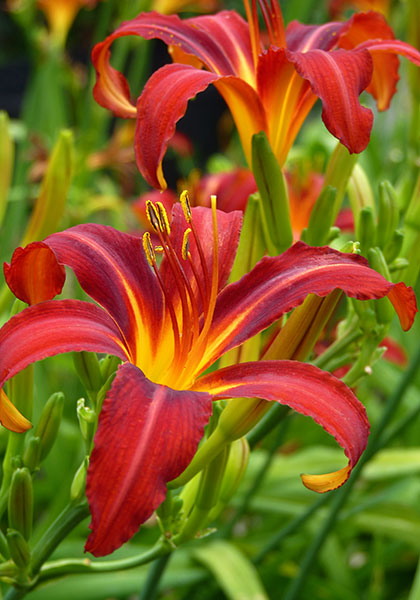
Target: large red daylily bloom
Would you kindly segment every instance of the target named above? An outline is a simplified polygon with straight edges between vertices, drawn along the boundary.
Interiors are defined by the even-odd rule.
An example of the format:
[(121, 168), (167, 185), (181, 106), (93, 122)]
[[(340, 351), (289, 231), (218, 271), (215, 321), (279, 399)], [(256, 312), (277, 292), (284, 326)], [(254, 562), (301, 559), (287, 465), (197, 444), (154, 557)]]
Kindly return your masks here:
[[(72, 268), (82, 288), (97, 304), (76, 300), (48, 300), (31, 306), (9, 320), (0, 330), (0, 387), (28, 364), (54, 354), (80, 350), (110, 353), (124, 360), (103, 404), (88, 473), (87, 494), (92, 514), (91, 533), (85, 549), (98, 556), (110, 553), (131, 537), (165, 497), (166, 483), (181, 474), (192, 459), (212, 410), (212, 400), (239, 397), (257, 397), (284, 404), (315, 419), (344, 449), (350, 463), (335, 474), (303, 477), (305, 485), (322, 492), (343, 484), (366, 446), (369, 426), (363, 405), (341, 381), (315, 367), (294, 361), (268, 361), (238, 364), (200, 377), (221, 355), (250, 338), (301, 303), (309, 292), (324, 296), (338, 287), (353, 298), (366, 299), (387, 296), (394, 305), (404, 329), (411, 327), (417, 308), (413, 291), (402, 283), (392, 284), (370, 268), (361, 256), (343, 254), (326, 247), (314, 249), (300, 242), (278, 257), (265, 257), (237, 283), (226, 285), (236, 251), (241, 223), (241, 212), (226, 213), (202, 207), (175, 205), (170, 227), (162, 205), (149, 205), (149, 216), (158, 233), (164, 257), (158, 269), (148, 233), (141, 239), (105, 226), (93, 224), (79, 225), (32, 244), (27, 252), (20, 249), (6, 268), (6, 277), (21, 300), (28, 300), (27, 267), (33, 257), (31, 276), (43, 270), (44, 258)], [(46, 294), (55, 286), (45, 285)]]
[[(166, 16), (153, 12), (140, 14), (135, 19), (122, 23), (116, 31), (94, 47), (91, 57), (98, 76), (93, 95), (99, 104), (114, 111), (117, 116), (137, 119), (135, 145), (137, 164), (145, 179), (154, 187), (164, 189), (166, 185), (162, 170), (162, 161), (177, 121), (184, 115), (189, 100), (212, 83), (224, 98), (235, 121), (249, 166), (251, 166), (251, 139), (256, 132), (265, 131), (280, 165), (285, 162), (288, 152), (307, 115), (318, 97), (323, 101), (322, 118), (328, 130), (352, 152), (360, 152), (367, 146), (373, 121), (372, 111), (360, 105), (358, 96), (365, 89), (375, 97), (379, 110), (386, 110), (396, 89), (399, 62), (396, 54), (401, 54), (420, 66), (420, 52), (408, 44), (394, 39), (393, 32), (379, 13), (372, 12), (356, 14), (345, 23), (332, 22), (319, 26), (307, 26), (294, 21), (285, 29), (277, 1), (259, 0), (271, 42), (264, 48), (258, 24), (256, 2), (245, 1), (248, 23), (236, 11), (223, 11), (211, 16), (202, 16), (181, 20), (176, 15)], [(110, 47), (115, 39), (129, 35), (137, 35), (147, 39), (158, 38), (167, 43), (174, 62), (159, 69), (150, 78), (136, 104), (132, 103), (128, 84), (124, 76), (110, 65)]]

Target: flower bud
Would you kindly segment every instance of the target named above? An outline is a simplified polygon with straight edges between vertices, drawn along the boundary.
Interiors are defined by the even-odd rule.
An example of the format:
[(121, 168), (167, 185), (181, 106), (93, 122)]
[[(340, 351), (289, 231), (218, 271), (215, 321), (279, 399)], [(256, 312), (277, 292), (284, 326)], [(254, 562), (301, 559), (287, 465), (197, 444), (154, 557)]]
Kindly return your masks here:
[(391, 239), (388, 242), (383, 250), (384, 256), (388, 264), (394, 261), (399, 255), (401, 251), (403, 245), (404, 239), (404, 231), (397, 229), (393, 232)]
[(82, 351), (73, 353), (73, 360), (76, 371), (81, 381), (88, 392), (96, 392), (101, 388), (103, 381), (99, 361), (96, 354), (91, 352)]
[(337, 194), (337, 190), (330, 186), (326, 186), (321, 192), (312, 210), (310, 217), (308, 226), (306, 229), (304, 241), (310, 245), (315, 246), (321, 246), (326, 244), (330, 234), (330, 229), (333, 225), (335, 217), (334, 211), (335, 209), (335, 202)]
[(31, 558), (31, 553), (30, 548), (28, 543), (19, 531), (9, 528), (6, 535), (11, 558), (14, 562), (19, 568), (24, 569), (29, 565)]
[(385, 181), (379, 185), (378, 227), (377, 228), (377, 245), (383, 250), (389, 241), (390, 242), (397, 226), (398, 226), (399, 216), (398, 204), (395, 190), (389, 182)]
[(90, 408), (86, 406), (84, 398), (80, 398), (77, 402), (77, 415), (80, 427), (83, 437), (89, 446), (93, 436), (95, 428), (96, 420), (96, 413)]
[(267, 245), (268, 253), (277, 254), (289, 248), (293, 241), (293, 236), (290, 219), (287, 186), (281, 169), (264, 132), (259, 132), (252, 137), (252, 169), (261, 198), (262, 218), (262, 225)]
[(366, 257), (368, 250), (376, 244), (376, 226), (374, 213), (371, 207), (363, 207), (360, 212), (356, 230), (356, 236), (360, 243), (361, 253)]
[(89, 458), (90, 457), (86, 456), (77, 470), (75, 474), (71, 485), (70, 492), (70, 499), (71, 503), (76, 503), (80, 502), (83, 498), (85, 493), (86, 481), (87, 470), (89, 465)]
[(9, 119), (7, 113), (1, 110), (0, 115), (0, 227), (6, 210), (8, 194), (12, 178), (14, 159), (14, 144), (10, 132)]
[(33, 512), (33, 492), (32, 479), (28, 469), (25, 467), (17, 470), (13, 474), (9, 493), (8, 512), (8, 516), (9, 526), (13, 529), (21, 533), (27, 541), (30, 537), (32, 532)]
[(102, 382), (106, 382), (111, 375), (115, 373), (118, 367), (121, 362), (121, 359), (112, 355), (107, 355), (99, 361), (102, 380)]
[[(389, 324), (393, 319), (395, 312), (391, 303), (388, 298), (381, 298), (374, 301), (375, 311), (378, 323), (383, 324)], [(390, 280), (390, 275), (388, 267), (382, 252), (378, 247), (369, 249), (367, 257), (371, 267), (382, 275), (387, 279)]]
[(20, 246), (24, 246), (33, 241), (42, 239), (56, 231), (63, 215), (70, 183), (71, 177), (73, 157), (73, 135), (71, 131), (67, 130), (62, 130), (60, 134), (59, 138), (55, 145), (50, 158), (47, 170), (42, 182), (39, 196), (36, 202), (35, 207)]
[(23, 461), (24, 466), (28, 468), (30, 472), (34, 472), (38, 466), (40, 462), (41, 448), (41, 438), (37, 436), (29, 439), (24, 452)]
[(47, 401), (43, 409), (38, 423), (34, 431), (35, 437), (39, 437), (41, 439), (40, 448), (40, 453), (39, 462), (43, 461), (50, 451), (54, 443), (58, 433), (62, 417), (64, 402), (64, 395), (62, 392), (58, 392), (51, 395)]

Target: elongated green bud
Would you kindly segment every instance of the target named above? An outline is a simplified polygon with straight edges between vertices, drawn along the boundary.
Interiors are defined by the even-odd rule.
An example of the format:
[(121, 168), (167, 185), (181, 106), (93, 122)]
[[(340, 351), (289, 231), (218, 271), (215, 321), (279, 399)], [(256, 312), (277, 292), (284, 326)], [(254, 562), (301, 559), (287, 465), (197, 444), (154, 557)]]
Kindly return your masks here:
[(257, 193), (250, 195), (244, 215), (243, 224), (241, 231), (240, 240), (235, 260), (230, 277), (230, 282), (236, 281), (251, 270), (263, 255), (265, 250), (262, 233), (261, 217), (262, 211), (260, 194)]
[(40, 463), (41, 449), (41, 438), (37, 436), (29, 439), (24, 452), (23, 461), (24, 466), (28, 468), (30, 472), (34, 472)]
[(111, 375), (115, 373), (118, 367), (121, 362), (121, 359), (117, 357), (111, 355), (107, 355), (99, 361), (102, 380), (102, 382), (106, 382)]
[[(378, 323), (383, 324), (389, 324), (394, 317), (395, 311), (391, 303), (388, 298), (382, 298), (374, 301), (375, 311)], [(388, 267), (382, 252), (378, 247), (369, 249), (367, 257), (372, 268), (389, 280), (391, 279)]]
[(373, 211), (371, 207), (363, 207), (360, 212), (356, 230), (356, 234), (360, 244), (361, 253), (366, 257), (368, 250), (376, 244), (376, 225)]
[(64, 395), (62, 392), (58, 392), (51, 395), (44, 407), (34, 433), (35, 437), (39, 437), (41, 439), (40, 450), (40, 462), (43, 461), (50, 451), (57, 437), (62, 417), (64, 402)]
[(73, 159), (73, 148), (74, 144), (72, 131), (64, 130), (60, 132), (59, 138), (54, 147), (50, 158), (47, 170), (41, 185), (41, 190), (29, 223), (21, 244), (23, 246), (34, 240), (41, 240), (57, 230), (64, 211), (71, 179)]
[(394, 232), (398, 225), (399, 217), (398, 203), (396, 193), (392, 185), (388, 181), (384, 181), (379, 186), (378, 226), (377, 231), (377, 244), (382, 250), (391, 240)]
[(262, 226), (266, 240), (268, 252), (276, 255), (290, 247), (293, 241), (293, 236), (290, 219), (287, 186), (281, 169), (264, 132), (260, 132), (252, 137), (252, 169), (261, 198), (262, 218)]
[(388, 265), (396, 259), (399, 255), (401, 251), (403, 245), (404, 239), (404, 231), (397, 229), (393, 232), (391, 239), (388, 242), (383, 250), (383, 253)]
[(358, 154), (350, 154), (347, 149), (340, 143), (338, 143), (329, 160), (325, 174), (323, 187), (331, 186), (337, 190), (337, 194), (335, 200), (334, 213), (333, 221), (335, 221), (341, 207), (345, 192), (350, 178), (354, 172), (354, 168), (358, 159)]
[(246, 438), (240, 438), (232, 443), (225, 472), (222, 483), (219, 498), (223, 503), (227, 504), (236, 492), (242, 480), (248, 466), (250, 451), (249, 445)]
[(90, 457), (86, 456), (77, 470), (73, 479), (70, 490), (70, 501), (73, 503), (77, 503), (83, 499), (85, 492), (87, 471), (89, 464), (89, 458)]
[(359, 164), (355, 164), (348, 182), (347, 191), (354, 217), (355, 222), (358, 222), (360, 211), (365, 207), (369, 207), (372, 209), (375, 219), (376, 217), (376, 210), (373, 192), (368, 178), (365, 172)]
[(77, 401), (77, 415), (79, 423), (80, 428), (83, 436), (88, 446), (89, 446), (93, 436), (95, 428), (96, 420), (96, 413), (84, 403), (86, 399), (82, 398)]
[(28, 543), (19, 531), (9, 528), (6, 535), (10, 554), (11, 557), (14, 562), (19, 568), (24, 569), (29, 565), (31, 558), (31, 551)]
[(91, 352), (82, 351), (73, 353), (73, 360), (76, 371), (81, 381), (88, 392), (95, 392), (99, 390), (103, 383), (99, 361), (96, 354)]
[(8, 194), (12, 178), (14, 159), (14, 144), (10, 132), (9, 118), (6, 112), (2, 111), (0, 113), (0, 227), (2, 223), (6, 209)]
[(330, 186), (326, 186), (321, 192), (312, 210), (308, 226), (305, 235), (305, 240), (309, 245), (316, 246), (320, 246), (326, 244), (330, 233), (330, 229), (333, 225), (335, 218), (335, 202), (337, 194), (337, 190)]
[(8, 510), (8, 519), (10, 527), (20, 532), (27, 541), (30, 537), (32, 532), (33, 512), (33, 492), (32, 479), (29, 470), (24, 467), (15, 471), (12, 478), (9, 495)]

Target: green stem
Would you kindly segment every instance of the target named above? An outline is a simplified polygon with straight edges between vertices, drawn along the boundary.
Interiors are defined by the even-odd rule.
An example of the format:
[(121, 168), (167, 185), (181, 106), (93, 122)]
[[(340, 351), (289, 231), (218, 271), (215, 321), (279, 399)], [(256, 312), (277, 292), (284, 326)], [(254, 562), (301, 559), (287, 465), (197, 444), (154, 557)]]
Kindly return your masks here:
[(286, 406), (278, 404), (274, 404), (270, 410), (252, 430), (247, 436), (247, 440), (251, 450), (274, 429), (278, 424), (284, 420), (289, 413), (290, 409)]
[(403, 375), (389, 400), (380, 420), (371, 435), (368, 446), (355, 468), (348, 482), (341, 488), (334, 493), (330, 512), (308, 549), (303, 559), (298, 577), (293, 581), (286, 594), (285, 600), (296, 600), (301, 597), (301, 592), (320, 549), (333, 529), (339, 514), (346, 502), (366, 463), (382, 446), (387, 439), (383, 434), (384, 430), (390, 421), (408, 388), (415, 376), (420, 365), (420, 346), (408, 369)]
[(159, 583), (164, 572), (168, 564), (171, 554), (167, 553), (156, 560), (154, 562), (151, 566), (144, 586), (139, 595), (139, 600), (154, 600), (157, 595)]
[(312, 362), (314, 365), (324, 370), (326, 364), (331, 360), (336, 358), (340, 354), (349, 346), (363, 336), (363, 332), (358, 328), (352, 330), (339, 339), (334, 342), (318, 357)]

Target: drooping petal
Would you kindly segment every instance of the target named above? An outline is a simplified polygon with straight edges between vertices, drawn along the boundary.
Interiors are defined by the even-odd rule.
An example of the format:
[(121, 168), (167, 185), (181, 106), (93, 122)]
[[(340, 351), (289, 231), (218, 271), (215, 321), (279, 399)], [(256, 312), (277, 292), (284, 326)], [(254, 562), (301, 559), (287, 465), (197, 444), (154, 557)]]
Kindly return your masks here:
[(215, 74), (187, 65), (171, 64), (163, 67), (156, 71), (149, 79), (137, 104), (137, 119), (135, 139), (135, 146), (137, 166), (145, 179), (153, 187), (165, 189), (166, 185), (162, 170), (162, 161), (170, 139), (174, 135), (176, 123), (185, 113), (188, 101), (198, 93), (206, 89), (210, 83), (214, 82), (219, 76)]
[[(218, 292), (222, 289), (226, 283), (233, 265), (237, 250), (242, 222), (242, 213), (238, 211), (227, 213), (217, 210), (218, 243)], [(201, 284), (204, 290), (206, 289), (205, 273), (203, 269), (207, 270), (208, 284), (211, 284), (213, 265), (213, 233), (212, 212), (210, 208), (202, 207), (194, 207), (190, 210), (201, 248), (205, 266), (203, 267), (195, 238), (190, 233), (189, 240), (189, 249), (195, 270), (201, 278)], [(181, 253), (184, 235), (188, 225), (185, 219), (181, 205), (177, 203), (173, 208), (172, 216), (171, 241), (183, 267), (185, 275), (190, 284), (195, 296), (199, 315), (202, 308), (198, 285), (189, 262), (182, 259)], [(162, 279), (174, 305), (177, 306), (179, 301), (179, 294), (173, 272), (164, 256), (160, 269)]]
[(11, 318), (0, 330), (0, 388), (10, 378), (30, 364), (44, 358), (71, 351), (87, 351), (108, 353), (119, 357), (124, 360), (131, 359), (120, 331), (110, 317), (101, 309), (95, 305), (77, 300), (58, 300), (44, 302), (29, 307)]
[(53, 249), (59, 262), (71, 267), (84, 291), (105, 309), (116, 322), (123, 335), (130, 350), (133, 362), (136, 362), (140, 342), (144, 353), (153, 356), (156, 351), (163, 318), (163, 305), (162, 294), (144, 254), (141, 239), (106, 226), (93, 224), (76, 226), (48, 237), (44, 242)]
[(298, 73), (310, 82), (312, 90), (322, 101), (323, 105), (322, 117), (327, 129), (345, 145), (351, 153), (358, 153), (365, 149), (369, 141), (374, 116), (370, 110), (361, 106), (358, 96), (368, 85), (371, 79), (373, 66), (371, 56), (365, 49), (349, 51), (339, 50), (328, 52), (313, 50), (303, 53), (286, 51), (286, 56), (295, 66)]
[(192, 389), (198, 391), (208, 391), (215, 399), (226, 398), (255, 397), (288, 405), (299, 413), (311, 417), (336, 439), (343, 448), (349, 460), (348, 466), (336, 472), (320, 475), (302, 475), (302, 481), (308, 488), (318, 492), (324, 492), (337, 488), (345, 482), (366, 446), (369, 432), (369, 424), (364, 407), (344, 383), (330, 374), (310, 365), (294, 361), (262, 361), (231, 366), (211, 373), (197, 380)]
[(59, 264), (53, 251), (44, 242), (34, 242), (23, 248), (17, 248), (13, 254), (10, 264), (4, 262), (4, 273), (7, 284), (16, 297), (29, 304), (33, 304), (54, 298), (56, 295), (60, 294), (65, 281), (65, 270), (63, 266)]
[(204, 16), (183, 20), (175, 15), (167, 16), (154, 12), (140, 14), (135, 19), (122, 23), (116, 31), (94, 47), (92, 54), (92, 61), (97, 73), (97, 82), (94, 89), (94, 97), (99, 104), (114, 111), (117, 116), (128, 117), (135, 117), (136, 113), (130, 99), (130, 91), (125, 77), (110, 65), (110, 47), (114, 40), (122, 36), (135, 35), (148, 39), (159, 38), (168, 45), (179, 48), (182, 52), (195, 57), (206, 66), (208, 70), (221, 75), (237, 74), (241, 76), (252, 77), (252, 59), (247, 24), (235, 11), (223, 11), (213, 16)]
[(127, 363), (120, 368), (102, 408), (89, 467), (87, 482), (87, 495), (92, 514), (91, 533), (86, 545), (86, 550), (97, 556), (109, 554), (134, 535), (140, 526), (164, 500), (166, 492), (166, 483), (179, 475), (187, 466), (193, 457), (212, 411), (210, 394), (190, 391), (178, 391), (153, 383), (136, 367)]
[(206, 353), (201, 364), (204, 369), (223, 353), (240, 344), (268, 326), (282, 315), (300, 304), (310, 292), (322, 297), (337, 288), (342, 289), (348, 296), (363, 300), (387, 296), (394, 306), (404, 331), (410, 328), (417, 311), (416, 300), (412, 289), (407, 287), (402, 283), (393, 284), (369, 267), (367, 262), (362, 256), (341, 253), (328, 247), (311, 248), (302, 242), (298, 242), (281, 255), (276, 257), (264, 257), (253, 270), (237, 282), (229, 285), (219, 294), (209, 337)]
[(3, 389), (0, 389), (0, 422), (3, 426), (11, 431), (19, 433), (26, 431), (32, 427), (32, 425), (17, 409), (10, 401)]
[[(370, 41), (377, 40), (394, 40), (394, 34), (392, 29), (386, 22), (383, 16), (376, 12), (370, 12), (366, 13), (357, 13), (348, 21), (336, 39), (339, 47), (350, 51), (356, 47), (360, 47), (360, 44), (366, 43), (368, 49)], [(373, 64), (373, 72), (371, 81), (366, 91), (372, 94), (377, 101), (378, 110), (386, 110), (389, 106), (391, 99), (396, 91), (396, 87), (399, 77), (398, 73), (399, 63), (398, 57), (391, 54), (387, 54), (382, 52), (376, 52), (372, 54)]]

